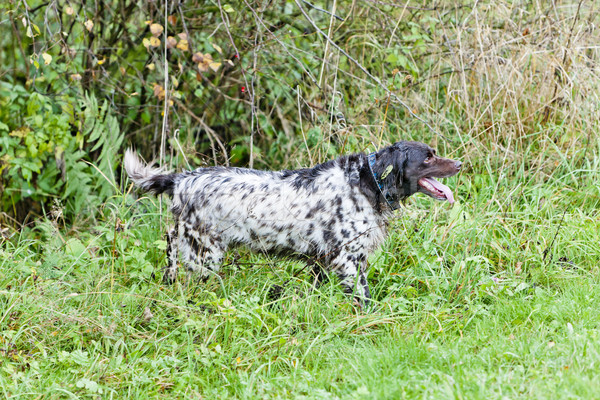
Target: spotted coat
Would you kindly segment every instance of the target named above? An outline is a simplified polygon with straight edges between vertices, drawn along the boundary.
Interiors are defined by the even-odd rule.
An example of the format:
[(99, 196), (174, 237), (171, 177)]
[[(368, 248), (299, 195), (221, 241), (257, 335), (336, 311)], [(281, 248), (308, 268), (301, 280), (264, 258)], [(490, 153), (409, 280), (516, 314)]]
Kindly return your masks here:
[[(243, 246), (258, 251), (312, 258), (325, 269), (336, 274), (346, 292), (351, 293), (364, 304), (371, 298), (366, 277), (368, 256), (381, 245), (387, 234), (388, 221), (393, 214), (393, 205), (419, 190), (418, 184), (405, 176), (415, 162), (411, 158), (423, 159), (434, 150), (417, 142), (400, 142), (375, 154), (374, 163), (371, 167), (365, 154), (348, 155), (307, 169), (276, 171), (266, 171), (228, 167), (212, 167), (177, 173), (166, 173), (143, 164), (131, 150), (126, 151), (124, 164), (129, 177), (143, 189), (155, 193), (166, 193), (172, 197), (171, 209), (175, 218), (175, 224), (168, 234), (167, 265), (164, 276), (166, 282), (173, 282), (177, 275), (178, 256), (188, 270), (205, 277), (218, 271), (226, 251), (232, 247)], [(376, 179), (391, 168), (386, 179)], [(392, 199), (392, 204), (384, 199)]]

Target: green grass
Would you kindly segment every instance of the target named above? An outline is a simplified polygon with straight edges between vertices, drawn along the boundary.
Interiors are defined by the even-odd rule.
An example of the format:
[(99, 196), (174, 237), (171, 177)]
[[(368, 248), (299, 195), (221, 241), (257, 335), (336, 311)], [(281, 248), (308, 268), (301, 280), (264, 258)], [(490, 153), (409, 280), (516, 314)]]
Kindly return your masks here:
[[(598, 174), (566, 162), (542, 179), (517, 167), (502, 177), (485, 173), (492, 165), (491, 157), (473, 165), (459, 177), (448, 180), (460, 202), (453, 207), (416, 194), (394, 220), (388, 241), (372, 258), (369, 279), (375, 300), (374, 310), (367, 312), (355, 309), (333, 280), (314, 291), (303, 264), (243, 252), (231, 252), (219, 277), (212, 277), (205, 285), (186, 284), (184, 275), (174, 286), (165, 286), (150, 276), (164, 264), (162, 237), (168, 217), (160, 217), (155, 199), (135, 200), (129, 196), (116, 197), (102, 211), (95, 227), (79, 231), (61, 229), (61, 220), (45, 220), (3, 242), (0, 251), (0, 391), (6, 398), (327, 398), (392, 399), (595, 398), (600, 391), (597, 369), (600, 362), (600, 292), (597, 263), (600, 258)], [(270, 287), (290, 280), (281, 298), (274, 301), (267, 297)], [(590, 152), (592, 165), (598, 158)]]
[[(5, 7), (15, 33), (0, 38), (5, 70), (0, 76), (12, 84), (0, 129), (10, 151), (0, 158), (0, 191), (19, 193), (33, 190), (50, 205), (58, 194), (66, 206), (47, 213), (28, 197), (0, 217), (0, 397), (19, 398), (361, 399), (540, 399), (599, 398), (600, 272), (600, 125), (597, 29), (600, 15), (594, 1), (514, 2), (384, 2), (317, 2), (318, 8), (333, 6), (343, 22), (313, 9), (310, 17), (361, 66), (345, 57), (311, 28), (292, 2), (222, 2), (235, 12), (214, 13), (212, 3), (192, 2), (175, 16), (178, 23), (162, 21), (160, 7), (138, 7), (127, 22), (86, 1), (71, 18), (51, 4), (10, 2)], [(155, 199), (118, 195), (98, 210), (98, 171), (117, 171), (119, 157), (98, 147), (96, 118), (76, 118), (84, 90), (99, 99), (107, 97), (127, 140), (147, 155), (157, 151), (163, 105), (154, 85), (163, 84), (166, 55), (131, 40), (148, 38), (146, 20), (162, 24), (171, 36), (189, 28), (190, 51), (212, 54), (222, 67), (198, 76), (188, 52), (171, 51), (169, 73), (174, 103), (169, 112), (166, 165), (245, 163), (263, 168), (295, 168), (326, 160), (335, 154), (367, 150), (405, 138), (430, 143), (442, 155), (466, 162), (461, 175), (446, 180), (459, 202), (452, 207), (417, 194), (400, 210), (384, 246), (371, 257), (369, 279), (375, 304), (369, 313), (355, 308), (334, 280), (315, 290), (303, 264), (240, 251), (229, 253), (222, 273), (201, 286), (181, 275), (178, 283), (167, 287), (151, 276), (165, 266), (163, 236), (169, 222), (167, 207)], [(364, 73), (365, 69), (449, 140), (442, 140)], [(28, 106), (26, 91), (50, 94), (46, 116)], [(17, 231), (7, 228), (29, 212), (48, 216)], [(268, 298), (271, 287), (290, 281), (278, 300)], [(204, 141), (210, 128), (226, 148)], [(94, 20), (93, 37), (81, 23)], [(112, 173), (99, 185), (112, 189)], [(232, 69), (224, 59), (239, 52)], [(83, 161), (109, 161), (94, 168)], [(72, 191), (58, 191), (66, 178)], [(75, 157), (70, 147), (89, 153)], [(52, 55), (53, 61), (45, 66), (43, 54)], [(290, 30), (281, 16), (295, 21)], [(118, 130), (107, 128), (118, 143)], [(72, 214), (89, 206), (91, 213)]]

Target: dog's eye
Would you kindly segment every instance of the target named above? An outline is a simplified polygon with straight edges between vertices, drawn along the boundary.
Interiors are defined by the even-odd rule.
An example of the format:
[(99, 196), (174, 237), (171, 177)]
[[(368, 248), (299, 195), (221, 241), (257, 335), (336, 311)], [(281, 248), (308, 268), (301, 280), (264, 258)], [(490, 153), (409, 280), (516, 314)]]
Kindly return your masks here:
[(424, 163), (428, 164), (429, 163), (432, 161), (433, 161), (433, 156), (428, 156), (424, 161)]

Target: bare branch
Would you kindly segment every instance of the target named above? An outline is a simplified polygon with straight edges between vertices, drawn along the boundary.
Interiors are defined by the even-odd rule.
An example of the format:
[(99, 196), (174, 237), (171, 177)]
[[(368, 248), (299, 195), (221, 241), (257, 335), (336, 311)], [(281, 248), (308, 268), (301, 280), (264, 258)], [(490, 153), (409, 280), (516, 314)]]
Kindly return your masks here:
[(321, 35), (334, 47), (337, 49), (360, 69), (364, 73), (397, 102), (403, 106), (409, 113), (412, 116), (424, 124), (433, 132), (445, 140), (449, 140), (447, 138), (436, 130), (427, 122), (412, 111), (411, 108), (394, 93), (389, 89), (376, 77), (370, 73), (367, 69), (332, 40), (326, 33), (321, 30), (302, 7), (299, 0), (294, 0), (296, 4), (302, 13), (309, 22), (317, 31)]

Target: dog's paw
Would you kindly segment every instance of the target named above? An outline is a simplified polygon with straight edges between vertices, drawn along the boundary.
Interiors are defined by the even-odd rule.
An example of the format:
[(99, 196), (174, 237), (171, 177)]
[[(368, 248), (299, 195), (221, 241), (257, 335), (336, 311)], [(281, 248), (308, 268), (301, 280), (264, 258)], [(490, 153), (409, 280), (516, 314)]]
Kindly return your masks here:
[(164, 273), (163, 278), (163, 283), (167, 285), (171, 285), (175, 283), (176, 279), (176, 275), (171, 273), (168, 271)]

